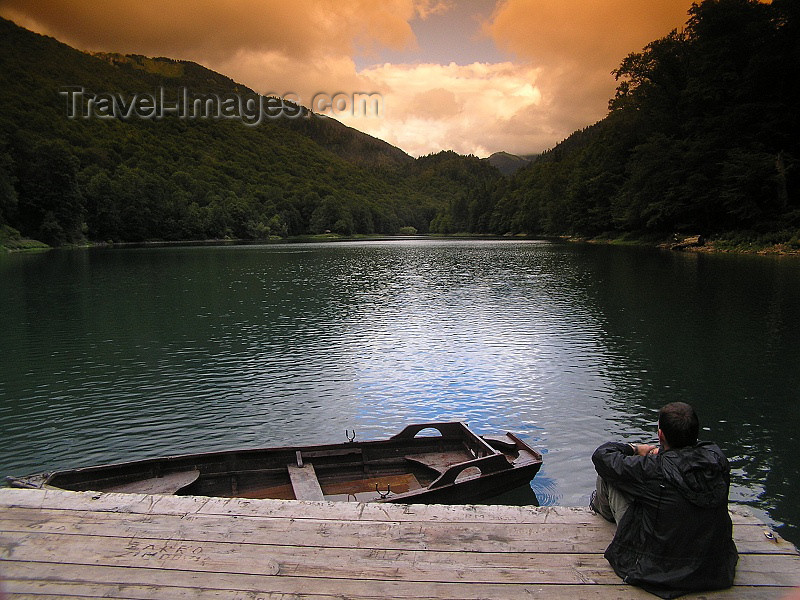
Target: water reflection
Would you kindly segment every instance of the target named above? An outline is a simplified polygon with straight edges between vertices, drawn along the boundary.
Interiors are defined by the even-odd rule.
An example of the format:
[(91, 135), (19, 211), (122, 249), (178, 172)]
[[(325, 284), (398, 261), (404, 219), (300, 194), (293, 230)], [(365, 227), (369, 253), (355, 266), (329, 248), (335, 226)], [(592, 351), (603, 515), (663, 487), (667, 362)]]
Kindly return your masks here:
[(256, 246), (75, 251), (0, 257), (1, 328), (0, 423), (7, 441), (0, 457), (0, 472), (7, 474), (220, 448), (344, 441), (346, 428), (367, 439), (393, 434), (411, 421), (464, 420), (480, 433), (514, 430), (545, 452), (545, 464), (533, 483), (540, 504), (584, 504), (595, 479), (588, 455), (607, 438), (653, 440), (657, 409), (665, 402), (684, 398), (697, 406), (709, 437), (719, 442), (734, 462), (734, 500), (751, 503), (792, 526), (783, 535), (794, 536), (800, 515), (789, 502), (798, 485), (798, 459), (782, 444), (798, 425), (800, 268), (797, 261), (688, 255), (645, 250), (512, 241), (407, 241)]
[[(791, 439), (798, 422), (798, 392), (800, 388), (800, 322), (800, 261), (741, 256), (713, 256), (600, 249), (592, 254), (588, 266), (602, 284), (592, 286), (598, 313), (603, 315), (604, 346), (623, 357), (622, 370), (610, 373), (619, 383), (617, 399), (628, 402), (627, 415), (652, 421), (660, 404), (681, 398), (695, 404), (701, 417), (704, 438), (717, 440), (731, 459), (733, 470), (732, 500), (751, 503), (767, 514), (790, 522), (786, 535), (797, 537), (798, 512), (785, 501), (786, 492), (795, 485), (787, 482), (799, 474), (800, 462), (792, 450), (770, 452), (784, 440)], [(627, 388), (625, 383), (638, 369), (642, 380)]]

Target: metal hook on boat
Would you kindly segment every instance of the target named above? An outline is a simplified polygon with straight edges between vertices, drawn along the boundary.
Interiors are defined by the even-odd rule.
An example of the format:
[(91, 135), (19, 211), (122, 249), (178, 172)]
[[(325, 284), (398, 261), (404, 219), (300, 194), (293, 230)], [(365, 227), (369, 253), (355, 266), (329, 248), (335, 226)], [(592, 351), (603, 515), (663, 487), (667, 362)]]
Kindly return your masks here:
[(348, 443), (352, 443), (354, 442), (356, 437), (356, 433), (355, 428), (352, 432), (352, 438), (350, 435), (349, 430), (346, 429), (346, 435)]
[(391, 488), (390, 484), (387, 484), (387, 490), (385, 493), (380, 491), (379, 489), (379, 485), (377, 482), (375, 486), (376, 487), (376, 491), (379, 495), (381, 500), (382, 499), (386, 499), (391, 493)]

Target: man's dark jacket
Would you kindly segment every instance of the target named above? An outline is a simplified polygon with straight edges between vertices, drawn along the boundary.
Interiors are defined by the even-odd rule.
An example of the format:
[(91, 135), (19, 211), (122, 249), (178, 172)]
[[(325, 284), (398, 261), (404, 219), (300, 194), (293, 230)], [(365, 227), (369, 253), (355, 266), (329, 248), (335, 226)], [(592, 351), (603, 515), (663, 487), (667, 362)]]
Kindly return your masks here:
[(713, 443), (701, 442), (693, 446), (663, 451), (655, 455), (637, 456), (629, 444), (609, 442), (599, 447), (592, 456), (597, 473), (606, 481), (634, 499), (619, 523), (615, 536), (604, 556), (623, 580), (664, 598), (673, 598), (688, 592), (726, 588), (732, 586), (738, 555), (732, 536), (732, 525), (728, 509), (730, 470), (728, 462), (720, 449)]

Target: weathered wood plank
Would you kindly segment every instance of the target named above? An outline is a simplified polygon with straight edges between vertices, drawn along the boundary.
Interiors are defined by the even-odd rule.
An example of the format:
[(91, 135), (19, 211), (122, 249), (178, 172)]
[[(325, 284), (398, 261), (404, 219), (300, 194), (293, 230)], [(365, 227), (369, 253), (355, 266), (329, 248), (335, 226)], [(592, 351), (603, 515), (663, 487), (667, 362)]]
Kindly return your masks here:
[(301, 500), (324, 500), (322, 489), (316, 475), (313, 465), (309, 463), (305, 463), (302, 467), (295, 465), (287, 465), (289, 475), (296, 499)]
[[(619, 581), (601, 554), (573, 553), (534, 554), (530, 553), (450, 552), (422, 550), (384, 550), (353, 548), (254, 544), (140, 537), (132, 538), (112, 538), (103, 536), (29, 533), (22, 536), (5, 533), (0, 535), (0, 555), (7, 560), (39, 562), (69, 562), (78, 564), (163, 568), (210, 572), (280, 574), (304, 577), (346, 578), (355, 577), (380, 580), (441, 581), (457, 581), (473, 583), (526, 583), (581, 584), (590, 583), (613, 584)], [(800, 572), (800, 556), (747, 554), (741, 556), (737, 572), (738, 579), (750, 585), (796, 585)]]
[[(527, 597), (557, 600), (574, 600), (576, 596), (575, 586), (528, 586), (510, 590), (493, 590), (493, 595), (457, 592), (451, 595), (432, 595), (429, 587), (388, 595), (371, 590), (363, 594), (322, 592), (327, 583), (320, 583), (320, 590), (297, 593), (232, 590), (124, 585), (120, 586), (79, 583), (21, 582), (10, 582), (11, 590), (5, 597), (9, 600), (33, 599), (38, 600), (64, 600), (68, 598), (114, 598), (118, 600), (245, 600), (340, 600), (384, 600), (388, 598), (422, 600), (476, 599), (517, 600), (521, 597)], [(737, 588), (735, 592), (731, 590), (681, 597), (687, 600), (694, 598), (698, 600), (785, 600), (791, 592), (792, 588), (770, 588), (767, 592), (762, 588)], [(591, 589), (581, 588), (579, 597), (583, 600), (652, 600), (653, 596), (635, 588), (618, 589), (620, 587), (597, 586)]]
[[(295, 519), (329, 519), (334, 516), (338, 519), (355, 521), (374, 520), (379, 521), (485, 523), (493, 522), (587, 524), (596, 523), (599, 517), (586, 508), (557, 506), (537, 507), (533, 506), (431, 505), (403, 505), (345, 502), (302, 502), (282, 500), (262, 500), (239, 498), (216, 498), (196, 496), (165, 496), (87, 492), (69, 492), (61, 490), (32, 490), (0, 488), (0, 508), (16, 506), (118, 512), (137, 514), (205, 514), (268, 517), (287, 517)], [(734, 524), (764, 524), (744, 506), (731, 505), (730, 509)]]
[[(0, 531), (83, 534), (101, 535), (111, 537), (132, 537), (144, 534), (170, 536), (178, 529), (187, 541), (223, 541), (266, 544), (288, 539), (296, 546), (320, 545), (320, 535), (325, 537), (328, 546), (388, 549), (411, 549), (422, 547), (429, 550), (495, 552), (526, 552), (535, 553), (566, 552), (603, 553), (613, 535), (613, 526), (601, 519), (592, 524), (579, 524), (568, 529), (559, 523), (529, 524), (489, 523), (476, 527), (465, 527), (461, 523), (437, 522), (423, 525), (412, 522), (357, 522), (338, 520), (293, 520), (276, 518), (238, 517), (193, 514), (181, 517), (157, 514), (135, 519), (126, 514), (45, 509), (9, 508), (0, 512)], [(793, 545), (776, 536), (774, 540), (766, 539), (762, 525), (738, 525), (734, 533), (739, 552), (778, 554), (795, 552)]]
[[(563, 555), (504, 553), (442, 552), (418, 550), (381, 550), (352, 548), (304, 547), (252, 544), (241, 544), (145, 538), (110, 538), (101, 536), (27, 533), (21, 544), (18, 537), (13, 539), (7, 534), (0, 534), (0, 550), (6, 560), (52, 562), (68, 561), (77, 564), (164, 568), (209, 572), (282, 574), (303, 577), (346, 578), (357, 577), (380, 580), (443, 581), (519, 583), (579, 583), (592, 582), (614, 584), (618, 579), (601, 556), (596, 554)], [(785, 565), (776, 563), (774, 569)]]
[(470, 453), (465, 448), (458, 457), (456, 452), (449, 452), (435, 453), (431, 452), (418, 454), (409, 454), (405, 455), (406, 459), (417, 462), (434, 470), (441, 474), (445, 472), (448, 468), (457, 463), (472, 460), (476, 458)]
[[(240, 599), (244, 598), (330, 600), (346, 597), (355, 600), (416, 599), (434, 598), (442, 600), (474, 600), (490, 598), (494, 600), (516, 600), (526, 597), (560, 600), (573, 600), (577, 597), (588, 600), (648, 600), (654, 597), (619, 581), (613, 585), (588, 585), (578, 588), (574, 585), (518, 584), (462, 584), (458, 582), (400, 582), (351, 579), (324, 580), (320, 579), (261, 575), (204, 573), (136, 568), (82, 566), (78, 572), (73, 565), (40, 563), (33, 573), (20, 563), (6, 563), (7, 591), (19, 594), (48, 593), (60, 598), (74, 594), (82, 597), (155, 598), (163, 600), (197, 598), (201, 599)], [(766, 600), (783, 598), (792, 588), (740, 586), (729, 590), (685, 596), (687, 600), (694, 598)]]
[(159, 477), (135, 481), (108, 489), (112, 492), (123, 493), (162, 494), (174, 494), (183, 488), (193, 483), (199, 478), (200, 472), (197, 470), (191, 470), (172, 473)]

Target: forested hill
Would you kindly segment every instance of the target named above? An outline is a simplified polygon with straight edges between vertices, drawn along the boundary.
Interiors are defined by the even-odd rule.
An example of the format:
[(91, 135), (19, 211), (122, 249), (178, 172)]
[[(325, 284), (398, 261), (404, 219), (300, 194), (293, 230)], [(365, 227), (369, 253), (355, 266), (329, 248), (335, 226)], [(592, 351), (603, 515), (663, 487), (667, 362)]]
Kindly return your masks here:
[(678, 233), (746, 239), (758, 238), (763, 243), (790, 241), (800, 248), (800, 125), (800, 95), (796, 92), (800, 74), (800, 3), (795, 0), (774, 0), (769, 4), (748, 0), (706, 0), (691, 9), (686, 27), (649, 44), (640, 52), (630, 54), (615, 72), (619, 84), (607, 119), (576, 133), (518, 173), (495, 196), (489, 209), (488, 232), (552, 233), (591, 236), (627, 233), (663, 236)]
[[(72, 105), (83, 111), (79, 95), (69, 95), (70, 90), (117, 96), (127, 103), (137, 94), (158, 95), (163, 89), (168, 102), (179, 98), (183, 90), (226, 97), (254, 97), (254, 92), (226, 77), (190, 62), (108, 54), (89, 55), (0, 19), (0, 199), (0, 226), (13, 227), (24, 235), (53, 245), (86, 241), (128, 241), (230, 238), (251, 239), (332, 231), (339, 233), (395, 233), (407, 226), (425, 233), (437, 214), (448, 209), (452, 194), (466, 194), (471, 185), (470, 178), (455, 182), (446, 195), (436, 195), (438, 175), (420, 173), (413, 159), (397, 148), (322, 116), (266, 119), (256, 125), (245, 125), (241, 119), (181, 118), (171, 113), (160, 118), (146, 118), (148, 105), (122, 107), (139, 113), (101, 118), (103, 104), (96, 104), (93, 118), (68, 117)], [(491, 179), (501, 175), (492, 169)]]

